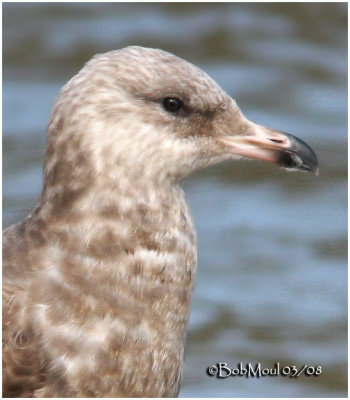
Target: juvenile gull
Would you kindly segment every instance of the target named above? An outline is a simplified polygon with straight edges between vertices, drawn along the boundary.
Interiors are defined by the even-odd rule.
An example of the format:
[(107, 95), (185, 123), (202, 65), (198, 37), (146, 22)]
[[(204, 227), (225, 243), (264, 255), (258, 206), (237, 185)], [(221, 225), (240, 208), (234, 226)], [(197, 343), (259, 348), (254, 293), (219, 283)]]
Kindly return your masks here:
[(5, 230), (3, 238), (3, 396), (11, 397), (175, 397), (179, 391), (185, 337), (196, 266), (196, 236), (180, 185), (181, 180), (195, 170), (226, 160), (247, 157), (270, 161), (289, 169), (317, 171), (317, 158), (309, 146), (293, 136), (255, 124), (245, 118), (234, 100), (200, 69), (177, 57), (161, 50), (138, 47), (130, 47), (93, 57), (63, 88), (54, 107), (48, 128), (48, 140), (44, 171), (43, 190), (37, 207), (24, 221)]

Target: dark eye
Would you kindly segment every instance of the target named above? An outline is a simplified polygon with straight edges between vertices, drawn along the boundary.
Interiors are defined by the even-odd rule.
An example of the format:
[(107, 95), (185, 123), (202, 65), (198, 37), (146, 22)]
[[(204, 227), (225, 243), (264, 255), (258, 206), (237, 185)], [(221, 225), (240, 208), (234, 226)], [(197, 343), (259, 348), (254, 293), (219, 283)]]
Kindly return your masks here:
[(174, 98), (168, 97), (170, 98), (165, 98), (163, 102), (164, 108), (169, 112), (176, 112), (180, 110), (183, 106), (182, 102), (178, 98)]

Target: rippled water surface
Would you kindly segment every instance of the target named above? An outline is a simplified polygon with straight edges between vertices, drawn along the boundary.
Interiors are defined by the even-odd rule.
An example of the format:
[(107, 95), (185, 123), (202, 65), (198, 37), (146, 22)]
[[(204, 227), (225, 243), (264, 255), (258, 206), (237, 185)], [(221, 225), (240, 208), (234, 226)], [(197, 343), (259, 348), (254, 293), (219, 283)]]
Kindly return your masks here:
[[(61, 86), (94, 54), (133, 44), (162, 48), (189, 60), (204, 69), (238, 102), (247, 117), (262, 124), (293, 133), (308, 142), (319, 156), (320, 175), (288, 173), (271, 165), (255, 162), (240, 162), (216, 166), (189, 177), (184, 186), (198, 232), (199, 264), (188, 335), (181, 396), (258, 397), (333, 397), (346, 396), (347, 386), (347, 106), (347, 3), (296, 3), (144, 4), (29, 4), (3, 4), (3, 220), (5, 226), (22, 219), (35, 204), (41, 189), (46, 126), (54, 100)], [(273, 367), (278, 360), (283, 365), (322, 365), (322, 374), (317, 377), (266, 377), (259, 379), (232, 378), (220, 380), (206, 375), (206, 367), (217, 362), (227, 362), (232, 368), (239, 362), (261, 363), (265, 367)]]

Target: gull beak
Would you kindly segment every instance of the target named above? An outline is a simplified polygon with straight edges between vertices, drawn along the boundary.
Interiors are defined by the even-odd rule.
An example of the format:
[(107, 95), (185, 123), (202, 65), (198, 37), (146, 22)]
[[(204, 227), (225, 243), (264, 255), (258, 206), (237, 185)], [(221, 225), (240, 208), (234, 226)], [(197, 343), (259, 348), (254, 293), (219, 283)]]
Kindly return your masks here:
[(264, 127), (260, 125), (247, 121), (249, 124), (245, 124), (244, 133), (230, 136), (221, 136), (218, 140), (225, 145), (228, 151), (234, 154), (249, 158), (262, 160), (275, 163), (284, 168), (289, 170), (310, 171), (318, 175), (318, 160), (313, 150), (304, 142), (295, 136), (276, 130)]

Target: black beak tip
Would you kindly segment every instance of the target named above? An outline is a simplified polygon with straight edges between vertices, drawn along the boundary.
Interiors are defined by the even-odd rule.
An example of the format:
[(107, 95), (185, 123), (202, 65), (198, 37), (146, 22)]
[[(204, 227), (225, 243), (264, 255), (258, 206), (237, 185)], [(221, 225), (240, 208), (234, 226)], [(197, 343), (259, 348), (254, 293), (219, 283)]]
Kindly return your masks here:
[(289, 170), (293, 170), (313, 172), (318, 177), (318, 160), (316, 155), (309, 145), (308, 145), (297, 137), (288, 134), (291, 144), (288, 149), (282, 150), (279, 153), (278, 165)]

